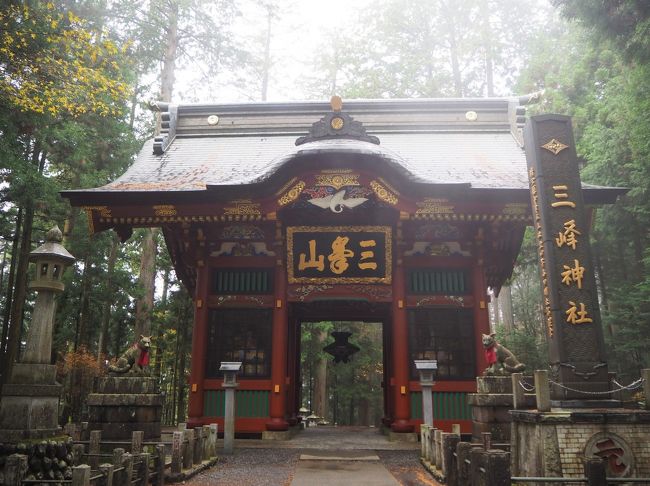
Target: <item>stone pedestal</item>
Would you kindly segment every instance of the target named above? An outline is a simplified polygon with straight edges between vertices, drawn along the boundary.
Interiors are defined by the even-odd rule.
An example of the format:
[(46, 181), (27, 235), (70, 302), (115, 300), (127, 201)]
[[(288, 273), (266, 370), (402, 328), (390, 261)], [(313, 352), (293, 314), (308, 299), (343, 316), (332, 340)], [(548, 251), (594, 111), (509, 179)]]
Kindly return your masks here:
[[(486, 377), (477, 377), (477, 393), (468, 395), (468, 402), (472, 407), (472, 442), (482, 442), (482, 433), (488, 432), (492, 434), (492, 442), (505, 443), (510, 442), (511, 417), (509, 411), (513, 409), (512, 382), (511, 376), (488, 376)], [(534, 395), (525, 395), (526, 404), (532, 407), (534, 403)]]
[(584, 476), (584, 460), (595, 455), (606, 460), (607, 477), (650, 477), (650, 411), (640, 410), (593, 408), (581, 409), (553, 409), (549, 412), (540, 412), (536, 410), (522, 410), (512, 411), (511, 470), (513, 476), (556, 477), (577, 477)]
[(2, 400), (0, 406), (0, 435), (5, 441), (12, 442), (28, 439), (46, 439), (61, 434), (61, 429), (58, 425), (58, 402), (63, 387), (55, 381), (56, 373), (56, 365), (42, 364), (14, 363), (9, 383), (5, 384), (2, 389)]
[(101, 430), (103, 439), (130, 439), (133, 431), (143, 431), (145, 440), (160, 437), (163, 396), (159, 392), (157, 379), (153, 377), (128, 376), (112, 376), (95, 378), (94, 391), (88, 396), (89, 420), (88, 430)]

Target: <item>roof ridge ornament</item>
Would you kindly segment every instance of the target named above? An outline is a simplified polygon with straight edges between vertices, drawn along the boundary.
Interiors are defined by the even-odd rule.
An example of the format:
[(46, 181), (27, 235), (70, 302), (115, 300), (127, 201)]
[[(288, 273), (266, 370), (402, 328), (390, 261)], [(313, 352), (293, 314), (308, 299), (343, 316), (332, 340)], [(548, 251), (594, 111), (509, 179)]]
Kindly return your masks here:
[(166, 102), (156, 101), (152, 101), (148, 104), (151, 110), (160, 112), (160, 133), (154, 137), (153, 152), (156, 155), (163, 155), (175, 137), (176, 131), (177, 116), (178, 106)]
[(350, 115), (342, 112), (342, 99), (338, 96), (332, 96), (330, 103), (332, 111), (324, 116), (318, 121), (313, 123), (308, 135), (300, 137), (296, 140), (295, 145), (301, 145), (306, 143), (320, 140), (335, 139), (352, 139), (364, 141), (379, 145), (380, 142), (378, 137), (367, 134), (366, 130), (362, 123), (353, 119)]

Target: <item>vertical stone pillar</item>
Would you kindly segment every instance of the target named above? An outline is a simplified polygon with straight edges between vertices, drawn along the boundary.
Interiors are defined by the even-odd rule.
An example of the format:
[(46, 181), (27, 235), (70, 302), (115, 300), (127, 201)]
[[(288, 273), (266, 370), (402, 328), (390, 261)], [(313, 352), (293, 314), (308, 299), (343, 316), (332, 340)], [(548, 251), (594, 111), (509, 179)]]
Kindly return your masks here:
[(275, 270), (274, 286), (275, 292), (275, 304), (273, 316), (272, 343), (272, 360), (271, 364), (272, 386), (270, 401), (270, 421), (265, 424), (268, 431), (283, 431), (288, 430), (289, 424), (285, 418), (287, 393), (286, 386), (287, 364), (288, 318), (287, 300), (286, 302), (287, 282), (286, 269), (281, 258), (278, 258)]
[(25, 352), (21, 362), (25, 363), (42, 364), (50, 364), (52, 348), (52, 338), (55, 310), (56, 312), (56, 301), (54, 292), (40, 290), (37, 296), (34, 313), (28, 331)]
[(391, 428), (393, 432), (404, 433), (413, 432), (414, 427), (410, 422), (409, 371), (408, 326), (407, 320), (404, 269), (402, 260), (398, 257), (393, 273), (392, 330), (392, 345), (393, 373), (394, 418)]
[(183, 459), (182, 455), (184, 435), (183, 431), (175, 431), (172, 438), (171, 461), (171, 473), (174, 475), (178, 474), (182, 471)]
[(231, 387), (225, 389), (225, 402), (224, 425), (224, 442), (223, 451), (227, 454), (232, 454), (234, 449), (235, 427), (235, 388)]
[(209, 290), (209, 269), (202, 260), (197, 261), (196, 289), (194, 299), (194, 325), (192, 335), (192, 358), (191, 363), (190, 386), (188, 410), (188, 421), (192, 426), (201, 425), (201, 419), (204, 414), (204, 390), (205, 362), (207, 335), (208, 310), (206, 301)]
[(550, 367), (553, 381), (565, 386), (553, 386), (552, 395), (555, 400), (592, 399), (590, 392), (608, 392), (609, 379), (594, 270), (589, 242), (589, 218), (584, 202), (575, 145), (570, 117), (559, 115), (539, 115), (528, 118), (524, 131), (532, 209), (538, 249), (542, 284), (544, 317), (549, 346)]

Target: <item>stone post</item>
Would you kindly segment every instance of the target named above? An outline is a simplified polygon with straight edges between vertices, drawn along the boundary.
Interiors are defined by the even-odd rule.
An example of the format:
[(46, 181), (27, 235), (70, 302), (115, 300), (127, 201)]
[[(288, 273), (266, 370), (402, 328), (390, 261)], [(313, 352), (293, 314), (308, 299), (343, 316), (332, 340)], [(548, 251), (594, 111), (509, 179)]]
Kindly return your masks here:
[(164, 486), (165, 472), (165, 457), (166, 459), (165, 450), (165, 444), (158, 444), (155, 446), (156, 452), (156, 458), (155, 465), (156, 477), (155, 486)]
[(134, 464), (133, 455), (129, 453), (124, 453), (122, 457), (122, 464), (124, 467), (124, 484), (129, 484), (130, 480), (133, 476), (133, 468)]
[(217, 448), (218, 428), (218, 424), (210, 424), (210, 434), (209, 438), (210, 450), (209, 457), (213, 457), (217, 455)]
[(442, 470), (442, 452), (441, 441), (442, 443), (441, 436), (442, 432), (440, 429), (436, 429), (434, 435), (435, 440), (434, 445), (435, 443), (435, 465), (438, 470)]
[(525, 408), (525, 394), (524, 390), (520, 384), (523, 378), (523, 373), (513, 373), (511, 376), (512, 383), (513, 399), (513, 409), (520, 409)]
[(207, 460), (211, 457), (209, 449), (210, 449), (209, 436), (210, 438), (210, 426), (205, 424), (202, 428), (203, 445), (202, 456), (203, 460)]
[(187, 429), (183, 432), (184, 436), (183, 459), (183, 466), (185, 469), (189, 469), (193, 466), (194, 453), (193, 455), (194, 447), (194, 429)]
[(99, 471), (105, 476), (103, 485), (104, 484), (108, 486), (113, 486), (114, 470), (114, 465), (109, 463), (104, 463), (99, 465)]
[(486, 452), (487, 456), (486, 473), (486, 485), (493, 486), (511, 486), (510, 461), (510, 454), (507, 452), (499, 450), (490, 450)]
[(140, 479), (140, 484), (147, 486), (149, 485), (149, 467), (150, 453), (140, 453), (140, 462), (138, 470), (138, 476)]
[(456, 450), (457, 454), (458, 476), (458, 480), (457, 485), (460, 486), (470, 485), (470, 468), (466, 461), (470, 459), (470, 455), (472, 450), (472, 445), (468, 442), (459, 442)]
[(551, 409), (549, 382), (547, 370), (536, 370), (534, 373), (535, 390), (536, 398), (536, 407), (539, 412), (549, 412)]
[(91, 467), (88, 465), (80, 465), (74, 467), (72, 473), (72, 486), (90, 486), (90, 479)]
[(99, 460), (101, 436), (101, 431), (95, 430), (91, 431), (90, 430), (89, 451), (88, 449), (89, 457), (89, 463), (92, 469), (97, 469), (99, 464)]
[(182, 470), (183, 460), (182, 453), (183, 447), (184, 431), (174, 431), (173, 434), (172, 442), (171, 459), (171, 471), (173, 475), (180, 474)]
[(457, 459), (454, 455), (460, 442), (460, 436), (452, 433), (453, 434), (444, 434), (443, 441), (443, 470), (447, 484), (450, 486), (458, 486), (458, 463)]
[(131, 452), (133, 454), (138, 454), (142, 453), (144, 436), (144, 431), (132, 431)]
[(236, 374), (241, 368), (242, 362), (222, 362), (219, 370), (224, 373), (223, 387), (225, 390), (225, 403), (224, 426), (224, 454), (232, 454), (234, 449), (235, 421), (235, 390), (239, 385), (236, 380)]
[(456, 450), (457, 445), (460, 441), (460, 437), (458, 435), (449, 433), (442, 433), (442, 471), (445, 478), (448, 478), (449, 476), (455, 474), (450, 470), (455, 469), (455, 462), (453, 456)]
[[(123, 467), (123, 459), (125, 451), (123, 448), (115, 448), (113, 450), (111, 462), (115, 469)], [(116, 471), (114, 469), (113, 475), (115, 484), (120, 486), (125, 483), (125, 478), (126, 476), (124, 470), (120, 470)]]
[(21, 486), (26, 473), (28, 469), (28, 456), (20, 454), (13, 454), (7, 457), (4, 470), (5, 476), (4, 483), (8, 486)]
[(431, 427), (425, 423), (420, 426), (421, 442), (421, 457), (428, 459), (428, 436), (430, 432)]
[(201, 427), (194, 428), (195, 435), (193, 453), (193, 460), (194, 464), (201, 464), (203, 457), (203, 431)]
[(650, 369), (642, 369), (641, 376), (644, 380), (643, 384), (643, 388), (645, 400), (645, 409), (650, 411)]

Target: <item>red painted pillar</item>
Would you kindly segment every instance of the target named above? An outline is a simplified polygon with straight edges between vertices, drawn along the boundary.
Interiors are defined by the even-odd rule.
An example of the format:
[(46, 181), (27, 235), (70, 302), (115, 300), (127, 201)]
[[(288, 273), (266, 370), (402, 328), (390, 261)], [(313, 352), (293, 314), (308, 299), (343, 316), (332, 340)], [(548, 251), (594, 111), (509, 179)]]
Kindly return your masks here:
[(278, 264), (275, 269), (274, 289), (275, 295), (275, 305), (273, 317), (272, 342), (272, 359), (271, 364), (272, 386), (270, 402), (270, 421), (265, 424), (268, 431), (280, 431), (287, 430), (289, 425), (285, 418), (286, 413), (287, 393), (286, 377), (287, 373), (288, 325), (288, 317), (286, 297), (287, 283), (286, 270), (282, 264), (282, 260), (278, 260)]
[(201, 425), (201, 420), (203, 416), (204, 396), (205, 358), (206, 353), (207, 331), (208, 311), (206, 302), (208, 293), (209, 270), (204, 264), (202, 260), (197, 265), (197, 272), (194, 302), (194, 323), (192, 341), (192, 351), (189, 398), (188, 411), (188, 425)]
[(394, 411), (394, 420), (390, 428), (395, 432), (413, 432), (414, 426), (408, 422), (410, 418), (409, 381), (409, 367), (408, 328), (406, 308), (404, 268), (401, 259), (398, 259), (393, 274), (393, 291), (392, 314), (393, 319), (392, 334), (393, 381)]
[(488, 299), (483, 257), (483, 252), (480, 238), (476, 243), (479, 247), (477, 260), (473, 268), (473, 291), (475, 304), (474, 309), (475, 337), (475, 346), (477, 359), (476, 362), (476, 371), (477, 375), (481, 375), (487, 366), (482, 343), (482, 334), (489, 334), (490, 330), (487, 300)]

